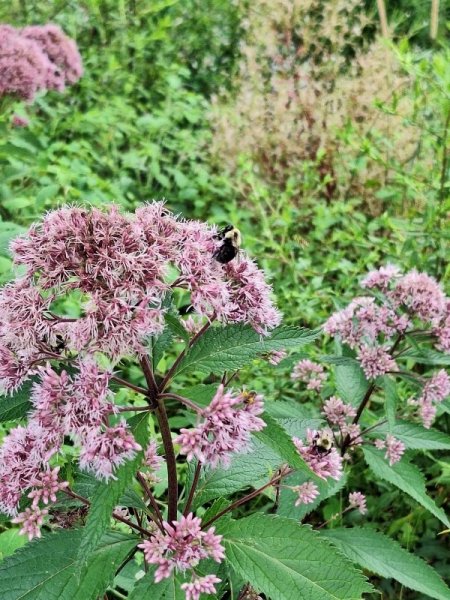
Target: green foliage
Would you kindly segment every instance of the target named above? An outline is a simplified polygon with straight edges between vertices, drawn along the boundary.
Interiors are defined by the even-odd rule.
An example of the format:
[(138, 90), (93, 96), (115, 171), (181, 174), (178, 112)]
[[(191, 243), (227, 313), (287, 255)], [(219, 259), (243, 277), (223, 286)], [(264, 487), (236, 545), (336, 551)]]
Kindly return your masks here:
[(133, 549), (138, 541), (137, 538), (118, 532), (105, 533), (96, 549), (89, 557), (77, 585), (77, 558), (82, 537), (82, 530), (65, 530), (47, 535), (40, 540), (35, 540), (0, 563), (0, 579), (2, 583), (2, 599), (7, 600), (47, 600), (52, 597), (62, 600), (97, 600), (98, 596), (104, 593), (109, 584), (113, 581), (116, 570)]
[(11, 396), (3, 396), (0, 400), (0, 422), (4, 422), (16, 419), (23, 418), (30, 409), (31, 405), (30, 398), (32, 386), (32, 382), (25, 382), (18, 391)]
[(219, 330), (209, 329), (187, 353), (178, 366), (176, 373), (180, 374), (188, 370), (194, 370), (206, 373), (220, 373), (224, 371), (233, 371), (241, 368), (260, 355), (273, 351), (300, 347), (311, 342), (318, 337), (319, 332), (288, 326), (280, 326), (266, 336), (261, 336), (249, 325), (229, 325)]
[(254, 515), (243, 519), (224, 523), (219, 529), (223, 535), (227, 556), (234, 570), (253, 585), (274, 600), (335, 600), (339, 598), (347, 600), (359, 600), (363, 593), (371, 592), (371, 587), (367, 584), (361, 574), (351, 567), (340, 554), (334, 552), (328, 544), (324, 544), (316, 533), (292, 520), (274, 516)]
[(382, 451), (381, 451), (366, 445), (363, 450), (365, 459), (369, 466), (377, 477), (392, 484), (413, 498), (420, 504), (429, 511), (445, 525), (450, 528), (450, 522), (444, 510), (438, 507), (432, 499), (427, 493), (425, 486), (425, 480), (420, 470), (405, 458), (391, 466), (384, 459)]
[(338, 528), (324, 532), (325, 537), (334, 544), (346, 555), (348, 559), (371, 572), (383, 577), (395, 579), (408, 588), (418, 591), (438, 600), (450, 600), (450, 590), (438, 574), (423, 560), (404, 549), (396, 542), (381, 533), (368, 528), (354, 528), (350, 529)]
[(155, 569), (151, 569), (135, 586), (128, 597), (128, 600), (140, 600), (143, 598), (150, 598), (153, 600), (185, 600), (185, 592), (179, 588), (183, 580), (181, 578), (174, 576), (168, 578), (159, 583), (155, 583), (154, 578), (154, 573)]

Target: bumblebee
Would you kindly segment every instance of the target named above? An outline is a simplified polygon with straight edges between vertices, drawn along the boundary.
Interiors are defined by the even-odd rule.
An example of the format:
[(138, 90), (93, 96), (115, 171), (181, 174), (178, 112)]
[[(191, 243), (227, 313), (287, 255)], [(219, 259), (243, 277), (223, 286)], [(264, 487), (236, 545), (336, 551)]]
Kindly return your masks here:
[(257, 394), (255, 393), (257, 392), (245, 390), (241, 392), (241, 397), (242, 395), (244, 404), (248, 405), (252, 405), (255, 401)]
[(214, 251), (213, 258), (222, 264), (227, 264), (237, 256), (239, 252), (241, 244), (241, 234), (239, 230), (232, 225), (228, 225), (214, 237), (223, 243)]
[(318, 432), (315, 436), (313, 440), (312, 444), (318, 454), (329, 454), (331, 450), (333, 443), (332, 433), (325, 431), (321, 433)]

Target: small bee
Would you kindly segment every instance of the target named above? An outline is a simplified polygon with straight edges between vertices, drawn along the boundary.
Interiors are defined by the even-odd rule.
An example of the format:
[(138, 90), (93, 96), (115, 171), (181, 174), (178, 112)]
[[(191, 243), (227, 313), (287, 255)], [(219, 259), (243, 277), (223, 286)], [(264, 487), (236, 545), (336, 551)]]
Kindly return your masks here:
[(326, 455), (330, 453), (333, 443), (332, 432), (322, 431), (324, 432), (317, 432), (313, 440), (312, 444), (318, 454)]
[(227, 264), (237, 256), (239, 252), (241, 244), (241, 234), (239, 230), (232, 225), (228, 225), (217, 234), (214, 238), (221, 240), (222, 242), (221, 246), (213, 253), (213, 258), (222, 264)]
[(245, 390), (241, 392), (241, 395), (243, 399), (244, 404), (249, 405), (253, 404), (255, 401), (256, 397), (256, 393), (257, 392)]

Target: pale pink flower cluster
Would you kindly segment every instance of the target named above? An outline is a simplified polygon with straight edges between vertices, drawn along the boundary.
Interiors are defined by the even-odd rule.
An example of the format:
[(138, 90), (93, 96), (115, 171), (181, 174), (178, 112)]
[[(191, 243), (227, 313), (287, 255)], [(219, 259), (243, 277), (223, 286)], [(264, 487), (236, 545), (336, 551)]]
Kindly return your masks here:
[(418, 414), (425, 428), (430, 428), (435, 418), (437, 410), (437, 406), (450, 395), (450, 378), (446, 371), (442, 369), (430, 378), (425, 384), (423, 388), (422, 393), (418, 399), (410, 399), (408, 403), (413, 406), (418, 406)]
[(8, 95), (25, 100), (32, 101), (38, 91), (42, 90), (51, 89), (62, 91), (66, 85), (75, 83), (82, 75), (82, 62), (75, 42), (66, 36), (58, 25), (51, 24), (40, 26), (32, 26), (21, 29), (16, 29), (8, 25), (0, 25), (0, 96)]
[(349, 442), (348, 449), (353, 449), (357, 446), (361, 445), (363, 441), (360, 435), (361, 432), (360, 425), (351, 421), (356, 415), (356, 410), (352, 405), (344, 403), (341, 399), (335, 396), (331, 396), (323, 405), (322, 412), (326, 418), (330, 426), (334, 427), (333, 434), (333, 438), (340, 441), (340, 443)]
[(49, 470), (48, 465), (52, 456), (61, 449), (65, 436), (70, 436), (80, 447), (80, 466), (100, 478), (108, 479), (112, 477), (115, 469), (125, 461), (133, 457), (140, 448), (124, 422), (111, 426), (107, 425), (107, 417), (115, 411), (109, 386), (109, 373), (102, 372), (92, 360), (86, 359), (78, 363), (78, 373), (72, 377), (64, 370), (57, 374), (49, 365), (37, 369), (40, 381), (33, 384), (31, 396), (32, 410), (26, 427), (20, 426), (10, 431), (0, 448), (0, 510), (13, 515), (21, 496), (27, 489), (33, 488), (28, 497), (42, 499), (45, 503), (49, 498), (53, 501), (52, 485), (61, 489), (61, 484), (57, 484), (57, 469)]
[(356, 508), (363, 515), (367, 513), (366, 498), (364, 494), (360, 492), (353, 492), (349, 494), (349, 506), (352, 508)]
[[(106, 353), (112, 361), (118, 361), (125, 355), (146, 353), (145, 343), (149, 336), (161, 333), (164, 327), (164, 298), (174, 287), (187, 288), (191, 293), (191, 303), (198, 316), (221, 321), (249, 323), (261, 333), (279, 324), (280, 316), (270, 301), (270, 288), (264, 280), (264, 275), (243, 253), (239, 258), (239, 265), (222, 265), (212, 257), (219, 241), (214, 237), (216, 230), (202, 223), (179, 220), (166, 210), (162, 203), (155, 202), (138, 209), (133, 217), (122, 215), (114, 205), (103, 212), (97, 209), (64, 208), (48, 213), (41, 224), (33, 226), (26, 235), (15, 240), (11, 245), (15, 263), (26, 268), (26, 275), (3, 288), (0, 295), (0, 385), (6, 391), (14, 391), (31, 374), (34, 363), (65, 352), (91, 353), (98, 351)], [(77, 289), (83, 299), (83, 314), (77, 319), (56, 315), (51, 310), (52, 302)], [(174, 266), (180, 275), (171, 284), (168, 278)]]
[(294, 380), (298, 380), (307, 384), (307, 389), (311, 390), (320, 391), (327, 378), (327, 376), (324, 370), (323, 366), (308, 359), (303, 359), (295, 365), (291, 374), (291, 378)]
[(268, 362), (274, 366), (278, 365), (287, 356), (287, 352), (283, 350), (279, 350), (281, 351), (273, 351), (268, 354), (267, 357)]
[(320, 493), (318, 488), (316, 484), (312, 481), (308, 481), (300, 485), (290, 488), (299, 496), (296, 500), (295, 505), (296, 506), (313, 503)]
[(187, 455), (188, 460), (195, 458), (204, 464), (215, 467), (219, 464), (228, 466), (233, 453), (244, 452), (249, 448), (251, 433), (262, 430), (265, 426), (264, 422), (259, 416), (263, 411), (263, 405), (262, 396), (247, 392), (243, 392), (235, 396), (231, 391), (225, 391), (224, 385), (220, 385), (209, 406), (201, 411), (202, 421), (197, 427), (190, 429), (181, 428), (180, 433), (175, 442), (181, 446), (180, 453)]
[(148, 445), (144, 453), (144, 459), (143, 464), (149, 469), (145, 474), (146, 479), (149, 483), (154, 484), (158, 483), (160, 480), (156, 474), (164, 463), (163, 457), (158, 455), (158, 449), (156, 441), (152, 440)]
[(400, 461), (405, 451), (405, 446), (402, 442), (391, 435), (387, 435), (385, 440), (379, 439), (375, 440), (375, 446), (379, 449), (386, 449), (385, 457), (389, 462), (390, 466), (392, 466), (396, 463)]
[[(210, 558), (219, 563), (225, 558), (224, 549), (221, 543), (223, 536), (215, 534), (215, 528), (211, 527), (206, 531), (201, 530), (201, 519), (191, 513), (186, 516), (182, 516), (179, 521), (175, 521), (171, 524), (163, 522), (164, 531), (157, 530), (151, 538), (138, 546), (143, 550), (145, 560), (150, 564), (157, 565), (155, 576), (155, 582), (157, 583), (166, 578), (170, 577), (174, 570), (183, 572), (195, 568), (201, 560)], [(187, 598), (196, 590), (195, 586), (185, 588)], [(221, 580), (207, 579), (204, 585), (217, 583)], [(198, 580), (195, 575), (191, 584)]]
[(194, 577), (191, 582), (187, 583), (183, 583), (180, 587), (185, 591), (186, 600), (199, 600), (202, 593), (203, 594), (216, 594), (216, 589), (215, 584), (222, 581), (214, 575), (208, 575), (203, 577), (197, 576)]
[(48, 516), (48, 510), (33, 506), (30, 508), (26, 508), (24, 512), (21, 513), (10, 521), (13, 523), (22, 525), (19, 531), (20, 535), (27, 535), (30, 542), (34, 538), (41, 538), (41, 528), (44, 522), (44, 517)]
[(330, 425), (337, 425), (341, 427), (346, 425), (348, 419), (356, 416), (356, 409), (352, 405), (344, 403), (341, 399), (335, 396), (331, 396), (328, 400), (325, 401), (322, 411)]
[(329, 450), (324, 450), (317, 441), (324, 437), (332, 440), (332, 433), (330, 429), (325, 429), (317, 431), (308, 429), (305, 442), (296, 437), (292, 438), (295, 445), (300, 455), (316, 475), (323, 479), (331, 478), (337, 480), (341, 479), (342, 473), (342, 459), (334, 444)]
[(367, 378), (372, 379), (389, 372), (397, 371), (398, 367), (391, 351), (399, 335), (403, 335), (415, 322), (422, 329), (434, 335), (436, 349), (450, 352), (450, 301), (446, 296), (437, 281), (428, 275), (414, 270), (402, 276), (397, 267), (390, 265), (369, 273), (362, 283), (363, 287), (382, 293), (382, 298), (366, 296), (356, 298), (344, 309), (332, 315), (324, 325), (324, 331), (330, 335), (339, 337), (354, 350)]

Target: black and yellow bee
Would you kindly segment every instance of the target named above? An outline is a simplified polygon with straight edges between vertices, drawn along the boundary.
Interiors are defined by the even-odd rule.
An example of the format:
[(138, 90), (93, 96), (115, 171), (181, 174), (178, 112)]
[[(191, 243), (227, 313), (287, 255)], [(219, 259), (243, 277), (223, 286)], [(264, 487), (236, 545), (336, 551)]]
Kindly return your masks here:
[(220, 240), (223, 243), (214, 251), (213, 258), (222, 264), (227, 264), (237, 256), (239, 252), (242, 240), (240, 231), (232, 225), (228, 225), (217, 234), (215, 238)]
[(333, 443), (332, 433), (325, 431), (321, 433), (318, 432), (313, 439), (312, 445), (318, 454), (329, 454), (331, 450)]

